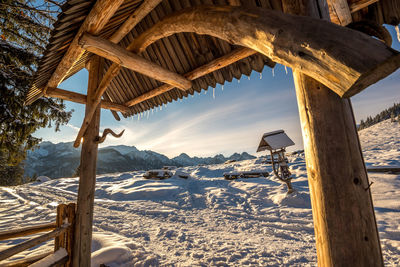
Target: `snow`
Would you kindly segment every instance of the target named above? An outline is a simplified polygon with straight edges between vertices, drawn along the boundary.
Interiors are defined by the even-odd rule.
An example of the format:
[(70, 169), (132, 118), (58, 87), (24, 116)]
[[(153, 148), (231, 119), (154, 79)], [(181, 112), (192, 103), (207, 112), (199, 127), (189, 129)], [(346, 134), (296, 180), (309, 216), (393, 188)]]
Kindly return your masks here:
[(46, 176), (40, 176), (36, 178), (36, 182), (46, 182), (51, 181), (51, 178), (50, 178)]
[[(289, 167), (294, 176), (292, 183), (296, 190), (294, 194), (287, 195), (287, 187), (273, 176), (225, 181), (222, 173), (261, 170), (272, 173), (271, 165), (265, 165), (259, 158), (226, 164), (184, 167), (178, 170), (190, 175), (189, 179), (182, 179), (175, 175), (165, 180), (147, 180), (143, 178), (144, 171), (138, 171), (97, 176), (95, 202), (94, 229), (92, 247), (92, 266), (103, 264), (113, 266), (248, 266), (316, 266), (316, 255), (313, 224), (304, 155), (300, 154), (289, 156)], [(35, 183), (14, 187), (0, 187), (0, 231), (55, 220), (56, 204), (76, 201), (78, 186), (78, 178), (52, 179), (44, 183)], [(400, 174), (369, 173), (369, 177), (374, 183), (371, 187), (384, 258), (386, 266), (400, 266), (400, 200)], [(386, 121), (359, 132), (365, 155), (366, 165), (371, 166), (400, 165), (400, 124)], [(14, 256), (13, 259), (30, 256), (54, 246), (50, 242)], [(21, 237), (12, 240), (0, 241), (1, 250), (29, 238)]]
[(267, 144), (269, 146), (274, 150), (288, 147), (294, 145), (294, 143), (286, 134), (286, 133), (278, 131), (274, 131), (276, 132), (266, 133), (263, 135), (263, 139)]
[(34, 263), (29, 266), (32, 267), (37, 267), (50, 266), (63, 258), (68, 255), (68, 253), (65, 248), (60, 248), (54, 253)]

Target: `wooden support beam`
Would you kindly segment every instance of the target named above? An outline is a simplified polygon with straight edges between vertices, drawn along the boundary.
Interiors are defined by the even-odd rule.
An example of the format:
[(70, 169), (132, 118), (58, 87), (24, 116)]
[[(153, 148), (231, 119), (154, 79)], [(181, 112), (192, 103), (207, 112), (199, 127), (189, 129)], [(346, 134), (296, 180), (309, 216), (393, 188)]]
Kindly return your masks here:
[[(51, 97), (59, 98), (64, 100), (71, 101), (76, 103), (85, 104), (87, 103), (87, 96), (82, 94), (57, 88), (51, 88), (48, 93), (48, 96)], [(101, 100), (100, 104), (101, 108), (108, 109), (121, 112), (126, 113), (130, 111), (129, 107), (125, 106), (126, 105), (119, 104), (104, 100)]]
[[(119, 121), (121, 120), (120, 117), (116, 111), (112, 110), (110, 110), (112, 114), (115, 119), (115, 120)], [(103, 99), (107, 101), (112, 102), (111, 100), (111, 96), (110, 98), (108, 94), (106, 91), (103, 95)]]
[(122, 65), (126, 66), (134, 70), (177, 87), (181, 89), (187, 89), (191, 87), (191, 81), (178, 74), (165, 69), (140, 57), (109, 41), (100, 38), (85, 34), (80, 41), (83, 47), (88, 50), (111, 60), (118, 62), (111, 65), (102, 79), (96, 91), (95, 95), (92, 99), (91, 109), (88, 109), (88, 111), (74, 143), (74, 147), (78, 147), (80, 145), (81, 139), (85, 132), (94, 113), (95, 109), (100, 102), (102, 96), (114, 77), (118, 75)]
[[(303, 137), (315, 231), (318, 261), (318, 266), (384, 266), (380, 249), (379, 240), (370, 192), (369, 185), (350, 101), (341, 98), (324, 85), (300, 72), (296, 68), (293, 72)], [(303, 6), (303, 12), (299, 13), (290, 9), (290, 5), (285, 5), (292, 0), (283, 0), (283, 6), (285, 12), (318, 17), (324, 12), (312, 12), (324, 7), (323, 3), (318, 5), (316, 0), (300, 1)], [(321, 17), (328, 20), (330, 17)]]
[(352, 2), (349, 6), (350, 12), (353, 13), (357, 11), (375, 3), (379, 1), (380, 0), (360, 0), (356, 2)]
[(180, 75), (166, 69), (139, 56), (128, 51), (124, 48), (109, 41), (108, 40), (93, 36), (89, 34), (84, 34), (79, 41), (82, 48), (93, 53), (110, 60), (120, 65), (142, 74), (184, 90), (190, 88), (192, 85), (191, 81)]
[[(215, 71), (227, 66), (244, 58), (248, 57), (257, 53), (256, 51), (246, 48), (239, 48), (234, 50), (227, 54), (204, 65), (199, 67), (192, 71), (183, 75), (188, 79), (194, 80)], [(130, 107), (166, 92), (174, 88), (175, 87), (168, 84), (165, 84), (148, 92), (125, 103), (125, 105)]]
[(234, 6), (240, 6), (241, 5), (240, 0), (228, 0), (229, 5)]
[(78, 41), (81, 36), (84, 32), (87, 32), (95, 35), (99, 33), (118, 9), (120, 5), (125, 1), (123, 0), (115, 0), (111, 1), (107, 0), (97, 0), (95, 4), (81, 26), (78, 32), (75, 36), (68, 49), (49, 80), (46, 87), (43, 92), (45, 96), (47, 91), (48, 87), (54, 88), (58, 86), (66, 76), (75, 63), (83, 54), (85, 50), (79, 46)]
[(209, 35), (222, 39), (234, 44), (244, 46), (260, 52), (274, 61), (301, 71), (322, 83), (342, 97), (349, 97), (356, 94), (372, 84), (394, 72), (400, 65), (400, 53), (392, 49), (381, 42), (362, 33), (324, 21), (310, 17), (289, 15), (266, 9), (246, 7), (220, 6), (198, 6), (180, 11), (165, 18), (141, 34), (128, 46), (128, 50), (139, 53), (149, 45), (162, 38), (181, 32), (192, 32)]
[(80, 173), (79, 185), (77, 201), (77, 209), (75, 221), (75, 233), (72, 257), (72, 266), (91, 266), (91, 245), (92, 237), (93, 215), (94, 198), (96, 178), (96, 167), (98, 147), (97, 138), (99, 135), (100, 113), (100, 108), (93, 100), (96, 95), (98, 86), (101, 79), (102, 67), (102, 59), (95, 55), (90, 62), (89, 70), (88, 101), (86, 105), (86, 117), (90, 110), (94, 108), (95, 112), (92, 118), (89, 122), (89, 127), (82, 138), (84, 139), (81, 152)]
[(114, 43), (119, 43), (139, 22), (157, 6), (163, 0), (145, 0), (126, 20), (120, 28), (116, 31), (114, 33), (110, 38), (109, 40)]
[(352, 22), (352, 18), (350, 9), (347, 0), (327, 0), (328, 5), (329, 9), (330, 18), (333, 23), (340, 25), (345, 26)]

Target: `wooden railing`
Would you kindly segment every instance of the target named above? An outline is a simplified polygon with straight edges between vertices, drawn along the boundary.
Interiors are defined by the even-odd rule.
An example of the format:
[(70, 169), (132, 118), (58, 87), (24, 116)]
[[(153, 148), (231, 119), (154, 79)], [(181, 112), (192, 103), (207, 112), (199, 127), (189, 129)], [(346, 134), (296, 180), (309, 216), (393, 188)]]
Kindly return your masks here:
[[(0, 251), (0, 265), (9, 267), (14, 266), (27, 266), (34, 263), (38, 264), (42, 261), (44, 261), (50, 257), (53, 259), (52, 264), (56, 264), (58, 266), (71, 266), (72, 254), (72, 249), (74, 233), (75, 213), (75, 203), (71, 203), (67, 205), (63, 204), (58, 205), (57, 210), (56, 222), (32, 226), (8, 231), (0, 232), (0, 241), (34, 234), (42, 232), (49, 232), (13, 246), (4, 250)], [(2, 261), (12, 256), (49, 240), (55, 238), (54, 251), (50, 251), (27, 258), (21, 260), (4, 263)]]

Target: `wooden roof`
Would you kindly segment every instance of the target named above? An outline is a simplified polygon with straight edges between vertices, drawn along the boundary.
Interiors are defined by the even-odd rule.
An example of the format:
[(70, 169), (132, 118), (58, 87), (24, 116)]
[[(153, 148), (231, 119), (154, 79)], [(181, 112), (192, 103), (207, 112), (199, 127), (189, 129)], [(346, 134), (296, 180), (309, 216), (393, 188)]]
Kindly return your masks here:
[[(166, 69), (179, 74), (186, 74), (210, 62), (230, 53), (238, 48), (223, 40), (208, 36), (191, 33), (179, 33), (160, 40), (149, 46), (140, 56)], [(96, 1), (78, 0), (69, 0), (63, 7), (53, 30), (49, 44), (42, 59), (27, 99), (28, 104), (43, 96), (43, 92), (52, 76)], [(261, 73), (265, 65), (272, 67), (276, 64), (263, 55), (256, 53), (192, 81), (192, 87), (186, 90), (173, 89), (132, 106), (123, 113), (124, 116), (130, 116), (179, 99), (216, 85), (230, 81), (234, 78), (239, 79), (243, 75), (249, 75), (254, 70)], [(163, 0), (130, 31), (118, 44), (123, 47), (127, 47), (133, 39), (166, 16), (184, 8), (205, 4), (218, 5), (240, 4), (250, 6), (255, 6), (282, 11), (281, 1), (275, 0), (167, 0)], [(123, 67), (118, 75), (112, 80), (102, 98), (114, 103), (123, 104), (148, 92), (164, 84), (154, 79)], [(353, 0), (348, 0), (354, 22), (366, 19), (374, 20), (380, 24), (384, 23), (396, 25), (400, 22), (400, 6), (396, 9), (386, 5), (386, 0), (377, 1)], [(125, 0), (96, 36), (109, 39), (134, 11), (138, 9), (144, 1), (134, 0)], [(74, 64), (60, 82), (73, 75), (83, 68), (92, 55), (87, 50)], [(103, 72), (106, 73), (112, 62), (106, 59)]]

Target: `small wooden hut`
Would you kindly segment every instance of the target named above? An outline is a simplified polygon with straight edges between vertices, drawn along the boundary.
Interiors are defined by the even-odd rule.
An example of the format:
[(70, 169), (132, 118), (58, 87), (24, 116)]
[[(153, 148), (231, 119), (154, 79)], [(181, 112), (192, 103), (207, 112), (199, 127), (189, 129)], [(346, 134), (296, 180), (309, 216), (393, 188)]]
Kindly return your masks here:
[[(274, 67), (275, 63), (281, 63), (293, 69), (304, 141), (316, 237), (318, 261), (321, 266), (382, 266), (383, 262), (368, 180), (359, 143), (350, 101), (350, 97), (398, 69), (400, 62), (400, 53), (390, 48), (390, 37), (382, 26), (383, 23), (397, 25), (400, 20), (400, 2), (396, 0), (91, 0), (68, 0), (55, 23), (51, 38), (26, 101), (27, 105), (41, 97), (55, 97), (87, 105), (85, 117), (74, 145), (79, 146), (82, 140), (81, 173), (77, 204), (77, 214), (73, 260), (74, 266), (90, 266), (90, 259), (97, 146), (104, 138), (99, 137), (100, 108), (110, 109), (117, 121), (121, 116), (128, 117), (225, 82), (249, 74), (254, 70), (260, 72), (265, 66)], [(86, 95), (62, 90), (56, 86), (83, 68), (89, 70), (89, 83)]]

